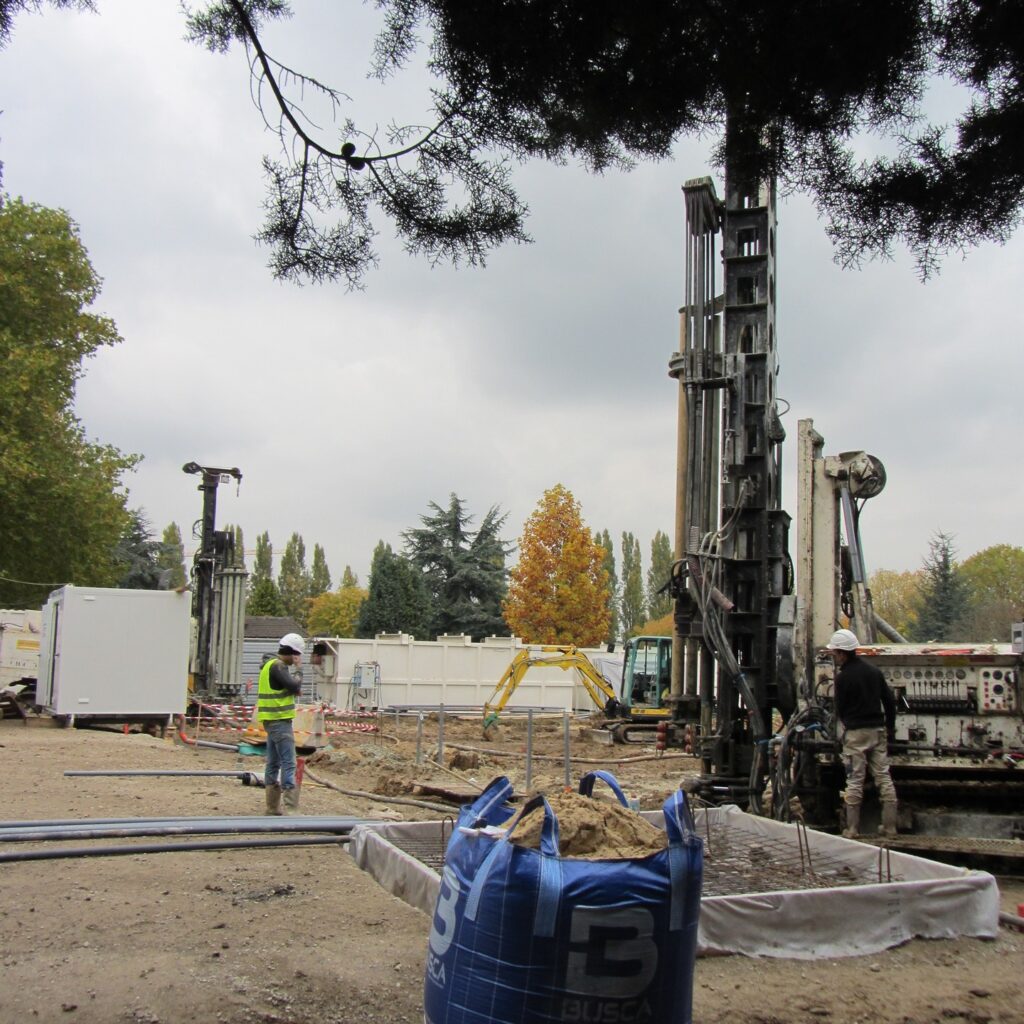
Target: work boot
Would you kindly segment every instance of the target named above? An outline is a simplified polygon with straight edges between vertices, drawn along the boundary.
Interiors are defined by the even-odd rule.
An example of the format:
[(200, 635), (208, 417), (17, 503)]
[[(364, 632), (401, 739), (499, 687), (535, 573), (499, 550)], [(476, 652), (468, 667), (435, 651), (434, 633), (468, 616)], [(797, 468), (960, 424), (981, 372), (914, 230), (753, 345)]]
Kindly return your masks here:
[(297, 812), (299, 808), (300, 789), (297, 785), (293, 787), (282, 791), (284, 804), (287, 809), (286, 813), (290, 813)]
[(846, 805), (846, 827), (842, 830), (842, 835), (847, 838), (855, 838), (859, 833), (860, 815), (861, 809), (860, 805)]
[(282, 799), (282, 791), (279, 784), (273, 784), (265, 786), (266, 800), (266, 806), (265, 815), (280, 816), (284, 814), (281, 803)]
[(881, 805), (882, 816), (879, 830), (879, 834), (886, 837), (895, 837), (897, 833), (898, 806), (896, 801), (883, 801)]

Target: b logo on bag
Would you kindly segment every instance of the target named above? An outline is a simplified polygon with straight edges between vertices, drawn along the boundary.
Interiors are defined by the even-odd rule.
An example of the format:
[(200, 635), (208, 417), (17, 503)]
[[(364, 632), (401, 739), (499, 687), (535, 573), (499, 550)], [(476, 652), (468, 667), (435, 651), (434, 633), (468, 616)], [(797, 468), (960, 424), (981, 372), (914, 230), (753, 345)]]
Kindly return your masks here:
[(583, 998), (563, 1000), (563, 1019), (567, 1021), (621, 1022), (649, 1020), (650, 1010), (642, 997), (657, 973), (658, 948), (654, 939), (655, 921), (650, 911), (641, 906), (599, 907), (580, 906), (573, 909), (564, 990)]
[(446, 979), (444, 966), (442, 959), (453, 941), (457, 921), (456, 908), (461, 890), (457, 876), (449, 867), (444, 867), (428, 943), (427, 973), (429, 978), (438, 984), (444, 985)]

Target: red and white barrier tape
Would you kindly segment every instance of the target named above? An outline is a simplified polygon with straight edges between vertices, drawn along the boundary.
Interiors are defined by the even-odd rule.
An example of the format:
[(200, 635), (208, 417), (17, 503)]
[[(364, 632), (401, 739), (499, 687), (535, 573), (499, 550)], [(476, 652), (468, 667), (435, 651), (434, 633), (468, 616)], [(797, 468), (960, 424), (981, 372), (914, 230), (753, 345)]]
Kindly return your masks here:
[[(205, 720), (200, 727), (207, 730), (237, 732), (247, 732), (253, 729), (252, 722), (246, 721), (237, 724), (230, 724), (227, 720)], [(353, 722), (336, 728), (326, 728), (320, 731), (325, 735), (334, 735), (349, 734), (357, 732), (378, 732), (378, 726), (374, 723), (357, 723)], [(190, 719), (191, 724), (195, 725), (195, 719)]]

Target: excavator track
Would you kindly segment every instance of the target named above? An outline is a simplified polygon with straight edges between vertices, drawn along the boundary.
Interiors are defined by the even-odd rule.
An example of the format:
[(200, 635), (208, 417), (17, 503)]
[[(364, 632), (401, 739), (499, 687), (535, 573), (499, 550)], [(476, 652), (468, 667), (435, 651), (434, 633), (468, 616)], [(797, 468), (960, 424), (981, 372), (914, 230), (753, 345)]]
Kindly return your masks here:
[(613, 742), (619, 744), (635, 743), (639, 744), (653, 742), (657, 731), (658, 722), (618, 721), (606, 722), (604, 727), (612, 736)]

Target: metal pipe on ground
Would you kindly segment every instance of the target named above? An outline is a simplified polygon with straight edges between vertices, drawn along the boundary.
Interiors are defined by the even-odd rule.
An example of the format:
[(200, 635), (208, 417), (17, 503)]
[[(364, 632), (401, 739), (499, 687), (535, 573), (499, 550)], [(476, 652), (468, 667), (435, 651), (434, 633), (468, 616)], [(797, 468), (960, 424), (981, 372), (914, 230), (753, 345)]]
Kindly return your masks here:
[(184, 852), (275, 847), (342, 845), (349, 843), (349, 836), (290, 836), (267, 838), (243, 838), (224, 840), (202, 840), (167, 843), (128, 844), (113, 846), (96, 846), (0, 852), (0, 863), (72, 858), (129, 855), (168, 852)]
[(267, 817), (243, 819), (226, 818), (182, 819), (151, 822), (121, 822), (97, 824), (84, 821), (69, 825), (0, 829), (0, 843), (65, 841), (75, 839), (122, 838), (136, 836), (217, 835), (284, 833), (325, 833), (347, 835), (355, 825), (371, 822), (375, 819), (347, 817), (343, 818), (301, 817)]
[(180, 740), (190, 746), (225, 750), (238, 752), (238, 744), (226, 744), (203, 740), (198, 739), (199, 720), (197, 717), (196, 728), (197, 736), (191, 739), (185, 732), (185, 724), (183, 716), (177, 716), (177, 735)]
[(65, 777), (158, 777), (162, 776), (177, 777), (213, 777), (240, 778), (245, 785), (260, 785), (257, 781), (259, 775), (255, 772), (242, 770), (138, 770), (67, 770), (63, 773)]
[(373, 820), (354, 816), (322, 815), (296, 815), (285, 818), (273, 818), (263, 815), (237, 815), (189, 816), (99, 818), (49, 819), (0, 821), (0, 834), (7, 830), (66, 826), (75, 827), (105, 825), (121, 825), (165, 823), (196, 823), (229, 821), (236, 823), (262, 825), (272, 828), (291, 829), (309, 824), (323, 823), (335, 825), (349, 823), (357, 824)]

